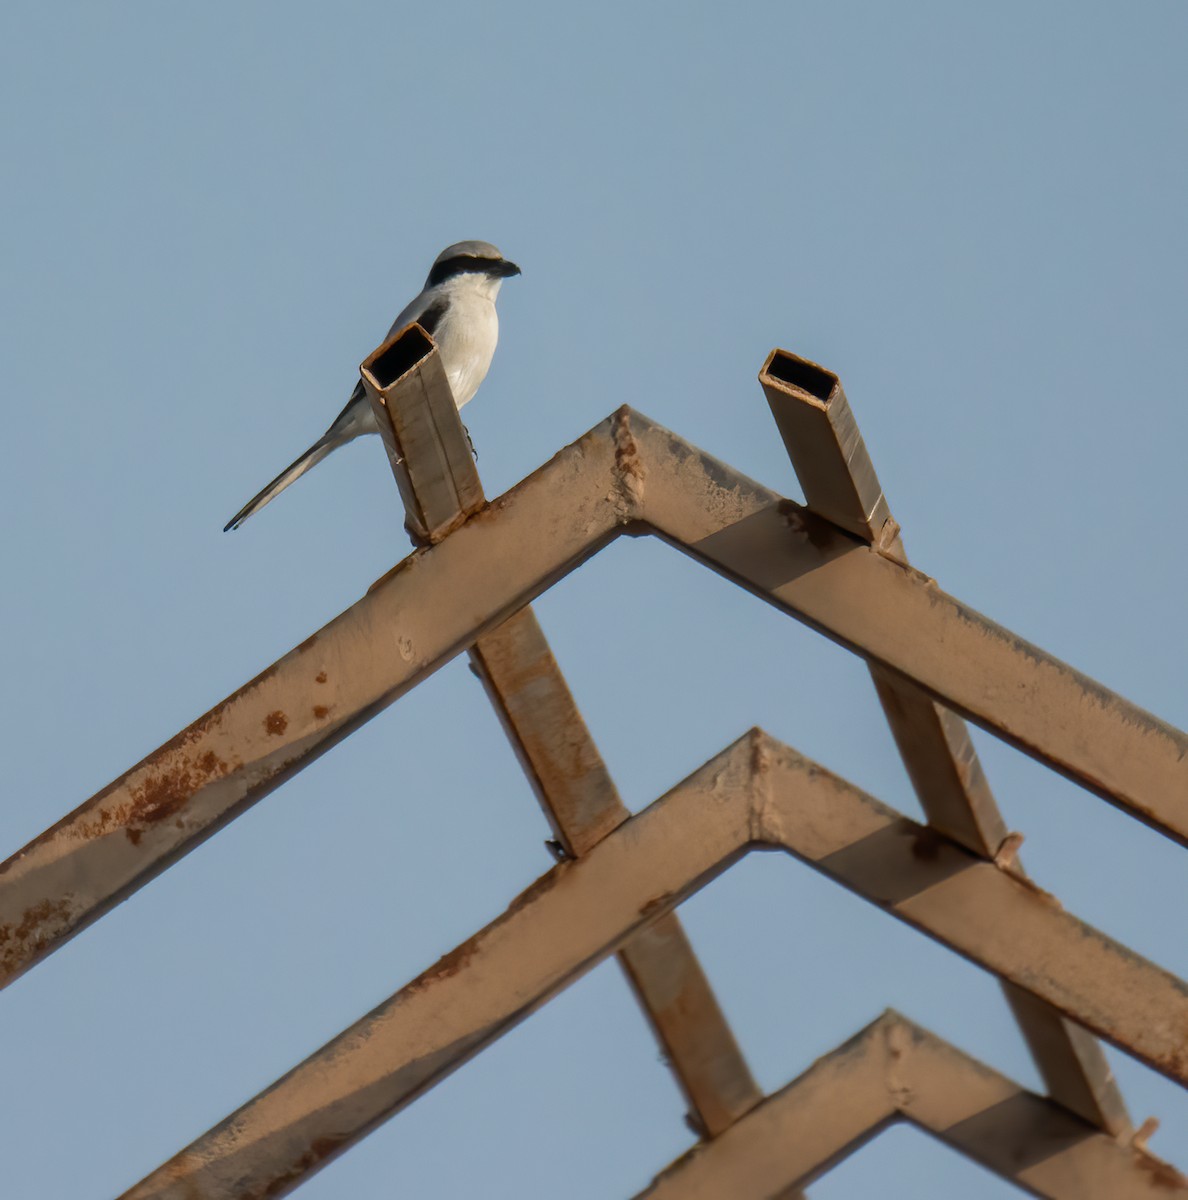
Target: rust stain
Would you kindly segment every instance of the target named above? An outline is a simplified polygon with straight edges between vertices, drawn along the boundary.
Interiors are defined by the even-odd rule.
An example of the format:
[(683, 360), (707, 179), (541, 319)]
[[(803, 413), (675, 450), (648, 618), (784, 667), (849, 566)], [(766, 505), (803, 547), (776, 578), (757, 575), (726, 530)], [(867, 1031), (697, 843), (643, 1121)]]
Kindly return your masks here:
[(86, 839), (98, 838), (122, 830), (132, 845), (138, 846), (147, 827), (165, 820), (178, 817), (195, 794), (210, 782), (228, 774), (232, 767), (212, 751), (207, 750), (191, 762), (177, 755), (172, 765), (147, 772), (142, 780), (128, 788), (128, 801), (97, 810), (79, 827), (79, 837)]
[(368, 595), (387, 584), (398, 576), (414, 567), (419, 561), (422, 551), (416, 550), (398, 563), (386, 573), (372, 583), (367, 590)]
[(300, 1155), (284, 1173), (273, 1178), (261, 1192), (245, 1194), (245, 1200), (251, 1200), (252, 1196), (265, 1200), (270, 1197), (277, 1197), (289, 1191), (310, 1171), (324, 1162), (336, 1153), (349, 1142), (348, 1137), (339, 1135), (315, 1138), (305, 1152)]
[(402, 994), (411, 995), (419, 992), (457, 974), (464, 969), (469, 961), (478, 950), (483, 940), (482, 934), (464, 943), (440, 958), (436, 963), (402, 989)]
[[(182, 762), (173, 767), (148, 776), (143, 783), (132, 789), (130, 802), (104, 813), (103, 826), (123, 827), (126, 835), (133, 845), (137, 845), (146, 827), (178, 815), (198, 790), (212, 780), (228, 773), (229, 766), (212, 751), (206, 751), (193, 763)], [(106, 832), (106, 828), (99, 828), (96, 833)]]
[(1170, 1191), (1176, 1191), (1188, 1185), (1188, 1178), (1172, 1165), (1143, 1151), (1139, 1150), (1134, 1152), (1134, 1164), (1136, 1168), (1147, 1173), (1153, 1187)]
[(35, 958), (43, 947), (50, 943), (68, 923), (72, 914), (69, 902), (64, 899), (44, 899), (25, 912), (20, 923), (14, 927), (10, 924), (0, 925), (0, 976), (6, 977), (13, 971), (21, 968)]
[(277, 710), (267, 715), (264, 721), (264, 728), (269, 735), (278, 736), (283, 735), (288, 725), (288, 719), (282, 711)]
[(534, 902), (558, 884), (573, 860), (566, 860), (556, 866), (546, 874), (540, 877), (511, 901), (506, 910), (504, 917), (508, 917)]
[(313, 714), (316, 719), (321, 720), (325, 719), (328, 715), (330, 710), (326, 705), (315, 705), (313, 708)]
[(315, 633), (300, 643), (296, 648), (296, 653), (303, 654), (315, 645), (319, 639), (320, 633)]
[(674, 900), (673, 892), (664, 892), (647, 901), (638, 911), (641, 916), (646, 917), (668, 910), (673, 906)]
[(646, 470), (631, 428), (631, 410), (625, 407), (619, 409), (613, 416), (613, 439), (616, 471), (626, 499), (633, 503), (639, 503), (643, 496)]
[(321, 670), (315, 677), (315, 681), (318, 683), (323, 684), (327, 682), (327, 674), (325, 670)]

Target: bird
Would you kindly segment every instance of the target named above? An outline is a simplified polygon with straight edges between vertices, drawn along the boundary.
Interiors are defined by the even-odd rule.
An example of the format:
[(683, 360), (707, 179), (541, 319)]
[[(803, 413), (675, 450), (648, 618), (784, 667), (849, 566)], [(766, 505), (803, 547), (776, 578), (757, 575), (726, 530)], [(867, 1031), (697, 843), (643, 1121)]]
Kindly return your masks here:
[[(421, 292), (398, 314), (389, 331), (388, 338), (410, 323), (416, 321), (434, 338), (456, 405), (460, 409), (473, 398), (488, 372), (498, 339), (498, 320), (495, 304), (502, 283), (507, 278), (521, 274), (520, 267), (503, 257), (497, 247), (485, 241), (469, 240), (450, 245), (436, 257)], [(235, 529), (330, 453), (361, 435), (380, 432), (361, 380), (356, 385), (347, 403), (322, 436), (237, 512), (224, 528), (224, 532)]]

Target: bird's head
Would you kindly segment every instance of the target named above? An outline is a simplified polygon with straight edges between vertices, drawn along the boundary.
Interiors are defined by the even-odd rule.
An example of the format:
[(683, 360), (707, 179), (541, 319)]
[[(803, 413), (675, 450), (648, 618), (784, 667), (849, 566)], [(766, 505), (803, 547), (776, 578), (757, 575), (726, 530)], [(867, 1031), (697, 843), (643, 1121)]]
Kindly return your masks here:
[(458, 279), (481, 286), (493, 299), (504, 279), (522, 273), (517, 265), (504, 258), (498, 248), (488, 242), (470, 240), (456, 243), (448, 247), (436, 257), (427, 279), (426, 287), (434, 287), (452, 279)]

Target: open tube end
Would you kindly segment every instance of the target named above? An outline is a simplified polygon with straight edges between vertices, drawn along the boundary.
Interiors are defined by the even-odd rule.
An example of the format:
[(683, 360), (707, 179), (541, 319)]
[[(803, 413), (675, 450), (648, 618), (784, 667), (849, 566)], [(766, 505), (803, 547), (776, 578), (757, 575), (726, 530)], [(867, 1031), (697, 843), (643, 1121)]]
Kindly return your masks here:
[(384, 391), (390, 388), (435, 350), (435, 344), (429, 334), (415, 322), (407, 326), (368, 357), (361, 365), (360, 370), (366, 373), (377, 390)]
[(805, 394), (823, 404), (827, 404), (839, 383), (838, 376), (818, 365), (785, 350), (777, 348), (771, 352), (760, 374), (760, 383), (773, 385), (780, 390), (793, 390)]

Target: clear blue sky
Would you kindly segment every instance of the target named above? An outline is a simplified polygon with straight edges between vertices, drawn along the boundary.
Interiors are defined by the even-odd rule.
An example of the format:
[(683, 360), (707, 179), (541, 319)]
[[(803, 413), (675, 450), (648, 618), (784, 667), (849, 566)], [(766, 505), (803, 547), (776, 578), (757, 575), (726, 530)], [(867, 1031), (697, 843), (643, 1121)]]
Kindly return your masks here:
[[(798, 493), (754, 376), (773, 344), (797, 350), (840, 372), (915, 562), (957, 596), (1175, 724), (1185, 725), (1184, 356), (1188, 282), (1188, 8), (1181, 4), (597, 4), (584, 12), (536, 4), (9, 4), (0, 13), (0, 349), (10, 437), (0, 488), (4, 522), (2, 859), (344, 608), (408, 549), (381, 445), (356, 442), (231, 536), (220, 528), (242, 502), (322, 431), (437, 250), (458, 238), (492, 239), (525, 270), (502, 294), (503, 341), (468, 419), (489, 494), (502, 491), (625, 401), (773, 487)], [(0, 1114), (7, 1196), (20, 1200), (108, 1197), (129, 1185), (501, 911), (510, 897), (548, 867), (545, 826), (475, 680), (457, 661), (0, 995)], [(912, 815), (918, 812), (860, 662), (658, 544), (617, 544), (543, 598), (538, 613), (626, 798), (639, 808), (755, 723)], [(608, 963), (305, 1186), (306, 1198), (628, 1196), (689, 1144), (679, 1099), (616, 968)], [(1026, 1083), (1038, 1082), (992, 979), (790, 861), (765, 855), (744, 863), (681, 910), (759, 1079), (774, 1089), (891, 1005)], [(987, 769), (1031, 872), (1072, 911), (1187, 976), (1185, 853), (982, 734)], [(811, 1191), (815, 1199), (1013, 1196), (1011, 1188), (909, 1130), (890, 1131)], [(1188, 1169), (1188, 1101), (1162, 1078), (1110, 1051), (1135, 1117), (1162, 1116), (1152, 1148)]]

